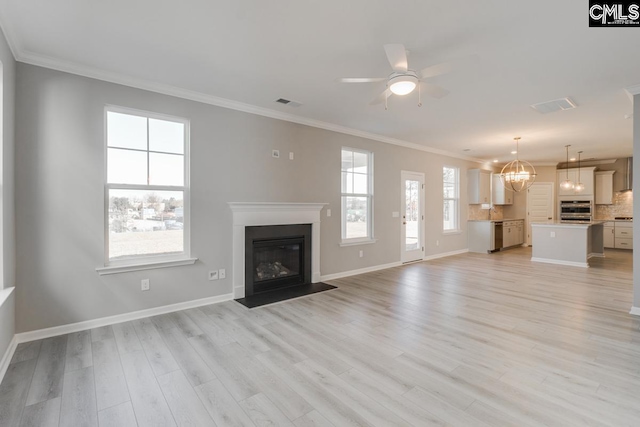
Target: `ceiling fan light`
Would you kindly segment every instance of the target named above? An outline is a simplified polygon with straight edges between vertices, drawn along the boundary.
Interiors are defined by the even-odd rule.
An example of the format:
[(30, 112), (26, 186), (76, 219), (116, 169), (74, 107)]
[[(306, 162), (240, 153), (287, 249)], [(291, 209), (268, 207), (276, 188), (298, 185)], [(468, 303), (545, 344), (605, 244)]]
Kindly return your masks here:
[(391, 92), (397, 95), (406, 95), (412, 92), (416, 87), (418, 83), (417, 77), (412, 75), (400, 75), (389, 80), (389, 88)]

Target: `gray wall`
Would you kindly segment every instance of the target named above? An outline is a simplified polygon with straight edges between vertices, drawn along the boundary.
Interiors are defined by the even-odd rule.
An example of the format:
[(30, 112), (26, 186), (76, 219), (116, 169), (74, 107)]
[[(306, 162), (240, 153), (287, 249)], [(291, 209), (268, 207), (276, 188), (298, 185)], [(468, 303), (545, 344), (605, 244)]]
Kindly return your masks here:
[[(0, 274), (1, 280), (0, 289), (13, 287), (15, 283), (15, 251), (14, 196), (14, 143), (15, 69), (16, 65), (12, 54), (3, 35), (0, 31), (0, 62), (2, 62), (3, 77), (2, 86), (2, 140), (0, 144), (1, 167), (0, 178), (0, 219), (2, 236), (0, 247)], [(2, 358), (15, 332), (14, 311), (15, 292), (2, 303), (0, 301), (0, 358)]]
[[(427, 255), (466, 249), (466, 168), (480, 166), (471, 162), (399, 147), (361, 138), (221, 108), (23, 64), (18, 64), (16, 177), (17, 271), (17, 331), (22, 332), (212, 296), (231, 293), (231, 274), (224, 281), (207, 281), (207, 271), (224, 267), (231, 273), (231, 212), (226, 203), (230, 201), (326, 202), (332, 210), (331, 218), (323, 212), (321, 230), (321, 271), (324, 275), (400, 261), (400, 218), (392, 218), (392, 211), (400, 211), (400, 170), (425, 172), (427, 185)], [(189, 118), (191, 122), (192, 255), (199, 259), (196, 265), (98, 277), (95, 268), (103, 265), (103, 175), (104, 171), (103, 110), (106, 103)], [(340, 150), (344, 146), (373, 150), (375, 156), (374, 201), (375, 244), (341, 248), (338, 244), (340, 239)], [(461, 167), (461, 234), (442, 235), (442, 165)], [(151, 291), (142, 293), (139, 286), (141, 278), (151, 278)], [(281, 159), (271, 158), (271, 149), (281, 150)], [(288, 151), (295, 152), (295, 161), (288, 160)], [(359, 259), (358, 250), (364, 250), (364, 257)]]

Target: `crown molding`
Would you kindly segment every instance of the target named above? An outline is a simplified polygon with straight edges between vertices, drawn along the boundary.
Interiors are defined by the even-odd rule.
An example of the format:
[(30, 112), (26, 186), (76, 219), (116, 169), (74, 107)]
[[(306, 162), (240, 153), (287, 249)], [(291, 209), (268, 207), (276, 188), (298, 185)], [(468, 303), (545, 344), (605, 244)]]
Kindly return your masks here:
[(308, 118), (219, 97), (160, 83), (81, 65), (76, 63), (16, 49), (18, 55), (14, 55), (17, 61), (33, 65), (99, 80), (180, 98), (233, 110), (322, 129), (381, 142), (397, 146), (449, 157), (480, 163), (484, 163), (487, 161), (444, 150), (429, 147), (424, 145), (359, 130), (340, 125)]

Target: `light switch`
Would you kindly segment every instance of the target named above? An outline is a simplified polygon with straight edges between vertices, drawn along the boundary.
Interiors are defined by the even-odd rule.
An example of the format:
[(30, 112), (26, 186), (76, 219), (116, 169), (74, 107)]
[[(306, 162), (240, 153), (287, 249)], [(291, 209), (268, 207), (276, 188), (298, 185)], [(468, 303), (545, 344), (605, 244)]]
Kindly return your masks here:
[(556, 236), (556, 234), (553, 230), (551, 233), (550, 231), (550, 236), (551, 238), (555, 238)]
[(327, 217), (331, 217), (331, 209), (326, 209), (326, 213)]

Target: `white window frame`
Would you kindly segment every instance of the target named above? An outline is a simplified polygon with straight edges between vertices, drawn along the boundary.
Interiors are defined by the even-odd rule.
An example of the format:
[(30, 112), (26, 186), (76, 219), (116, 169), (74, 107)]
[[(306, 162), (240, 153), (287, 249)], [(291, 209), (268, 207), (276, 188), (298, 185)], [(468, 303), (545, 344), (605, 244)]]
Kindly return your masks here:
[[(454, 201), (455, 209), (455, 227), (450, 229), (444, 229), (444, 216), (443, 217), (442, 225), (442, 229), (444, 234), (452, 233), (456, 233), (460, 231), (460, 168), (454, 166), (450, 166), (444, 165), (442, 173), (443, 179), (442, 187), (443, 189), (442, 196), (443, 194), (443, 215), (444, 215), (444, 207), (446, 202), (450, 201)], [(444, 180), (444, 169), (453, 169), (455, 178), (454, 193), (455, 193), (454, 197), (444, 197), (444, 186), (446, 182)]]
[[(340, 153), (340, 158), (342, 158), (342, 151), (348, 151), (355, 152), (367, 155), (367, 181), (368, 193), (342, 193), (342, 166), (340, 167), (341, 197), (341, 241), (340, 246), (348, 246), (375, 243), (373, 220), (374, 222), (373, 214), (374, 192), (373, 184), (374, 168), (374, 153), (368, 150), (360, 149), (349, 147), (342, 147)], [(346, 197), (367, 197), (367, 237), (355, 238), (346, 238), (346, 216), (347, 212), (346, 205)]]
[[(190, 231), (191, 227), (190, 220), (190, 121), (184, 118), (146, 111), (111, 105), (106, 105), (104, 111), (104, 182), (104, 266), (96, 269), (100, 275), (165, 267), (194, 264), (197, 259), (191, 258)], [(107, 121), (109, 112), (118, 113), (180, 123), (184, 124), (184, 179), (183, 186), (120, 184), (108, 184), (108, 148)], [(109, 260), (109, 193), (111, 189), (158, 191), (183, 191), (183, 251), (178, 253), (166, 254), (133, 255), (115, 260)], [(147, 154), (151, 151), (147, 148)], [(147, 167), (147, 175), (150, 172)]]

